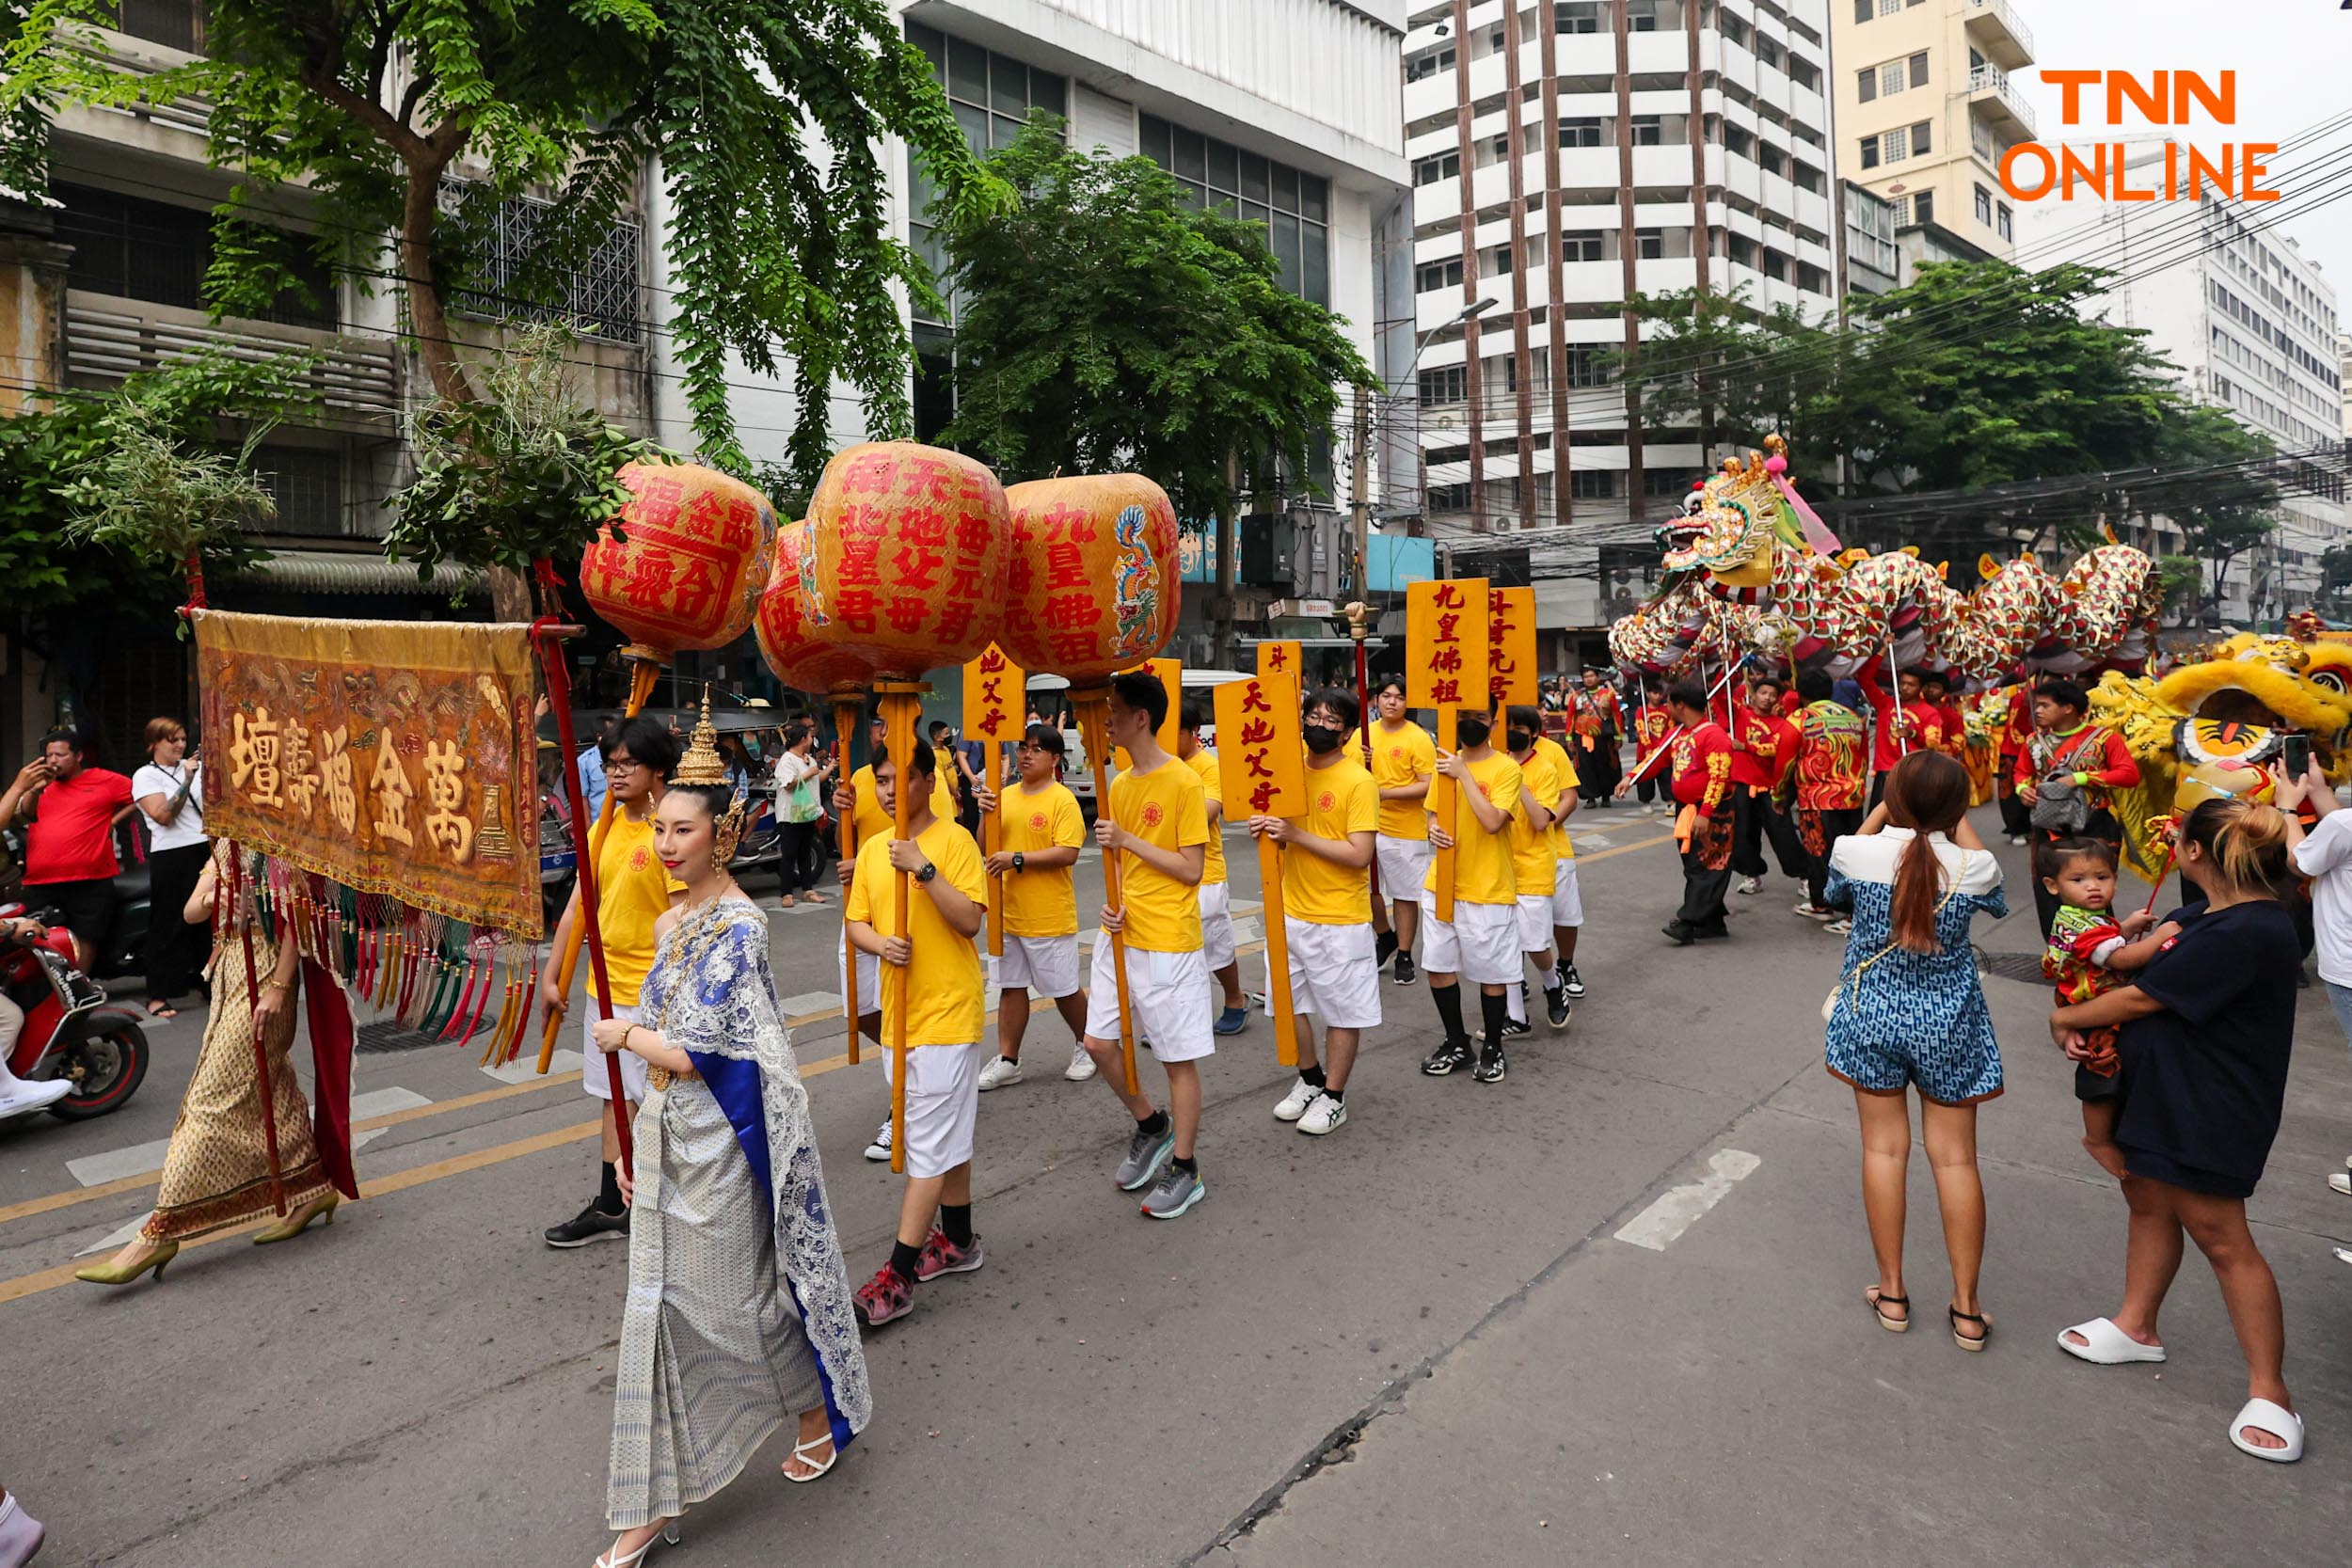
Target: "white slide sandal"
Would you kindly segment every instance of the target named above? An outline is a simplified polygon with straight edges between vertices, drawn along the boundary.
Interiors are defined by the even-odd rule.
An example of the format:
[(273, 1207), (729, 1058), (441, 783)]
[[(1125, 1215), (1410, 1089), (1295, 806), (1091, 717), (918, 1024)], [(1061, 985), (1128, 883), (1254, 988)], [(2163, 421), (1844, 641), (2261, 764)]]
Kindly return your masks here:
[[(2304, 1452), (2304, 1423), (2298, 1415), (2268, 1400), (2251, 1398), (2232, 1421), (2228, 1434), (2233, 1446), (2255, 1458), (2276, 1463), (2298, 1462)], [(2247, 1441), (2241, 1433), (2248, 1427), (2281, 1438), (2285, 1446), (2278, 1449), (2264, 1448)]]
[[(2164, 1362), (2168, 1355), (2162, 1345), (2145, 1345), (2126, 1335), (2108, 1318), (2101, 1317), (2062, 1331), (2056, 1340), (2062, 1351), (2081, 1360), (2102, 1366)], [(2079, 1335), (2087, 1343), (2075, 1345), (2065, 1337), (2069, 1334)]]

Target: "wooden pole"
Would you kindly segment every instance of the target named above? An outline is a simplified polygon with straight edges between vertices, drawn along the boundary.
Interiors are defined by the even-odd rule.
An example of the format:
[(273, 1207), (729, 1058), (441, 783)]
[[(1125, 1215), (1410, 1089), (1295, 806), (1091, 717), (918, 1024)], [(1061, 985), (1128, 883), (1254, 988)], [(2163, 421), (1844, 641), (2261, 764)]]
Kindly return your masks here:
[[(1454, 912), (1456, 864), (1454, 848), (1450, 845), (1435, 851), (1435, 918), (1452, 924)], [(1427, 806), (1439, 827), (1445, 831), (1451, 840), (1456, 830), (1455, 781), (1440, 771), (1432, 778)], [(1443, 705), (1438, 712), (1438, 733), (1437, 748), (1450, 755), (1458, 749), (1456, 708)]]
[[(886, 745), (896, 768), (894, 812), (896, 838), (910, 839), (914, 784), (910, 760), (915, 744), (921, 697), (930, 687), (916, 682), (882, 681), (876, 684), (885, 720)], [(891, 1165), (894, 1174), (905, 1171), (906, 1117), (908, 966), (885, 964), (882, 980), (889, 989), (888, 1046), (892, 1053), (892, 1109), (893, 1133)], [(895, 930), (911, 941), (912, 873), (901, 870), (892, 876)]]
[[(844, 963), (843, 991), (844, 1016), (847, 1022), (847, 1059), (850, 1066), (859, 1064), (862, 1023), (856, 977), (858, 953), (848, 942), (847, 895), (840, 897), (843, 914), (842, 949)], [(862, 696), (854, 690), (834, 690), (832, 695), (836, 734), (835, 750), (836, 781), (841, 787), (849, 787), (852, 738), (862, 705)], [(836, 824), (840, 862), (853, 869), (858, 849), (854, 807), (850, 811), (837, 814)]]
[[(257, 895), (249, 919), (243, 900), (245, 888), (244, 851), (233, 843), (230, 847), (230, 873), (227, 891), (231, 911), (239, 928), (248, 996), (249, 1022), (262, 1116), (268, 1171), (275, 1212), (282, 1218), (288, 1214), (283, 1178), (272, 1078), (258, 1011), (260, 990), (252, 938), (252, 924), (260, 916), (260, 900)], [(281, 942), (299, 941), (281, 912), (278, 921)]]
[[(990, 879), (990, 900), (987, 913), (989, 950), (993, 957), (1002, 958), (1004, 936), (1004, 878), (998, 874)], [(986, 789), (991, 796), (998, 795), (1002, 784), (1002, 744), (992, 739), (984, 742), (984, 781)], [(983, 813), (981, 821), (983, 852), (985, 856), (994, 856), (1001, 849), (1001, 806), (999, 810)]]
[[(1372, 768), (1370, 715), (1373, 703), (1368, 682), (1367, 641), (1369, 606), (1359, 601), (1345, 607), (1353, 646), (1359, 708), (1359, 738), (1367, 769)], [(1376, 853), (1368, 872), (1368, 885), (1371, 903), (1375, 910), (1382, 908), (1382, 895)], [(1414, 896), (1418, 890), (1412, 890), (1406, 896)]]
[(1297, 1061), (1294, 999), (1288, 964), (1286, 923), (1281, 886), (1282, 847), (1270, 838), (1261, 836), (1257, 842), (1261, 871), (1263, 917), (1264, 926), (1269, 990), (1277, 1037), (1278, 1065), (1295, 1068)]
[[(1067, 694), (1079, 716), (1083, 739), (1094, 775), (1098, 817), (1110, 814), (1107, 759), (1107, 688), (1094, 688)], [(1110, 936), (1120, 1018), (1120, 1034), (1127, 1095), (1139, 1093), (1123, 936), (1114, 931)], [(1106, 905), (1123, 911), (1119, 854), (1107, 851), (1103, 857)]]

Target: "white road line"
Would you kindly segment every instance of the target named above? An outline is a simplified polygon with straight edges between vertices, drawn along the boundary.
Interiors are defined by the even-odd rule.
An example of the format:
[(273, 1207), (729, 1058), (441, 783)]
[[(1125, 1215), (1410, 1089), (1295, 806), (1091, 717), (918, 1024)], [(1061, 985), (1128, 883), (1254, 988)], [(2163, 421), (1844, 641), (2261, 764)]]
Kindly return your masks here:
[(1698, 1182), (1677, 1186), (1663, 1194), (1614, 1234), (1616, 1240), (1661, 1253), (1733, 1189), (1734, 1185), (1760, 1167), (1760, 1158), (1743, 1150), (1726, 1148), (1716, 1151), (1708, 1160), (1709, 1174)]
[[(478, 1070), (504, 1084), (518, 1084), (539, 1077), (536, 1053), (526, 1040), (526, 1049), (513, 1062), (497, 1067), (483, 1067)], [(553, 1053), (548, 1070), (551, 1075), (580, 1070), (582, 1065), (581, 1052), (568, 1048), (560, 1048)]]
[[(82, 1186), (95, 1186), (132, 1176), (151, 1174), (162, 1168), (168, 1147), (167, 1138), (67, 1161), (68, 1173)], [(354, 1120), (432, 1103), (428, 1098), (396, 1085), (354, 1096), (350, 1112)]]
[(841, 990), (834, 990), (799, 993), (779, 999), (779, 1006), (785, 1018), (799, 1017), (825, 1010), (828, 1006), (838, 1007), (842, 999)]
[[(105, 1235), (96, 1238), (77, 1249), (73, 1256), (83, 1257), (101, 1252), (111, 1252), (127, 1243), (138, 1234), (147, 1222), (148, 1215), (142, 1214)], [(389, 1129), (378, 1128), (361, 1131), (353, 1135), (352, 1148), (355, 1152), (384, 1133)]]

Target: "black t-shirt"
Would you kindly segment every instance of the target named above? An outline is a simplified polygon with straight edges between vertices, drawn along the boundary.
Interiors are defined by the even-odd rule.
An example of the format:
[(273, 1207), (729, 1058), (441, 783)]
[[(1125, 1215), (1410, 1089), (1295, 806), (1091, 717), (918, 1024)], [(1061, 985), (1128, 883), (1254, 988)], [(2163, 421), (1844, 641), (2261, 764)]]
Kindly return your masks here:
[(2138, 988), (2168, 1010), (2122, 1025), (2117, 1040), (2122, 1062), (2124, 1102), (2116, 1134), (2120, 1143), (2167, 1156), (2182, 1164), (2250, 1182), (2258, 1180), (2280, 1122), (2294, 1031), (2299, 954), (2293, 916), (2275, 900), (2258, 899), (2214, 911), (2193, 904), (2166, 916), (2185, 927), (2139, 974)]

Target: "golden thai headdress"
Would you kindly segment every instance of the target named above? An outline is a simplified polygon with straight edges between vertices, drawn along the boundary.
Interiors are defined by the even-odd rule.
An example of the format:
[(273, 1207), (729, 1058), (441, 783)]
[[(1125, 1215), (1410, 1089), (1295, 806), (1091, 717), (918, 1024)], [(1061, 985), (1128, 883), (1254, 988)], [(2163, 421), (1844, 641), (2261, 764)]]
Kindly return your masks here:
[[(706, 685), (700, 718), (691, 734), (689, 745), (669, 781), (671, 786), (715, 786), (731, 788), (734, 782), (728, 773), (726, 760), (718, 750), (717, 734), (710, 716), (710, 696)], [(743, 828), (744, 813), (742, 800), (736, 800), (715, 822), (714, 847), (714, 868), (723, 871), (732, 859)]]

